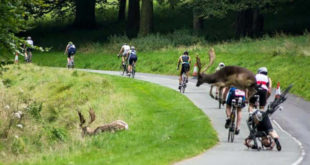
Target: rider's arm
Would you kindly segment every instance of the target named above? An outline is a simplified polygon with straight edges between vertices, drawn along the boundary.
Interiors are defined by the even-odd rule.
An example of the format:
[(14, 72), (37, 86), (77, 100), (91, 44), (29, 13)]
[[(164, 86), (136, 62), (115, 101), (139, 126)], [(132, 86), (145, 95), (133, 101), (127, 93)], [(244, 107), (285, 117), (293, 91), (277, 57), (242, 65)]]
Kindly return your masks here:
[(67, 45), (65, 50), (64, 54), (66, 54), (68, 50), (68, 46), (70, 45)]
[(181, 55), (178, 60), (178, 64), (177, 67), (178, 69), (181, 62)]
[(125, 48), (121, 47), (120, 51), (118, 55), (118, 56), (122, 54), (124, 50), (124, 49)]

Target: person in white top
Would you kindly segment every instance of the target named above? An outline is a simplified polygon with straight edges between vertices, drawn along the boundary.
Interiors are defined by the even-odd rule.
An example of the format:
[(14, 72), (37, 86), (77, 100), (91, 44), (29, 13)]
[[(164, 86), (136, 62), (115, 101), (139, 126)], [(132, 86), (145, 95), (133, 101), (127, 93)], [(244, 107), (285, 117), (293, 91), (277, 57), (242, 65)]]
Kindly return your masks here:
[(119, 54), (117, 56), (119, 57), (121, 54), (122, 58), (122, 64), (125, 65), (125, 59), (126, 61), (130, 53), (130, 47), (126, 42), (121, 48)]
[(256, 94), (250, 98), (249, 111), (250, 112), (254, 111), (253, 110), (254, 105), (257, 99), (258, 98), (254, 97), (256, 95), (260, 96), (259, 97), (259, 109), (262, 110), (263, 110), (266, 104), (267, 100), (270, 95), (272, 88), (272, 83), (271, 79), (266, 75), (268, 75), (268, 71), (266, 67), (262, 67), (258, 69), (258, 72), (255, 77), (256, 77), (256, 82), (258, 87), (257, 92)]
[(32, 60), (32, 53), (33, 41), (30, 36), (28, 36), (26, 42), (27, 44), (24, 45), (25, 55), (25, 59), (27, 62), (31, 62)]

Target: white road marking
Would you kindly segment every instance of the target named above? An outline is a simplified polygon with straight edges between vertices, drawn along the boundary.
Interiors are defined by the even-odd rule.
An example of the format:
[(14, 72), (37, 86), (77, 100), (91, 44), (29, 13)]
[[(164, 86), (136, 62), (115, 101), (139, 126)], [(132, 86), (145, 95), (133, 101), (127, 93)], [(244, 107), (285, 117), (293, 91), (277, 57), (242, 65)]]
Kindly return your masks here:
[(278, 124), (275, 120), (271, 120), (275, 123), (273, 124), (276, 124), (279, 129), (286, 134), (295, 141), (298, 145), (301, 151), (301, 154), (299, 158), (293, 163), (291, 164), (294, 165), (299, 165), (302, 161), (303, 160), (305, 155), (306, 155), (306, 153), (302, 144), (298, 139), (283, 129), (280, 125), (281, 124)]

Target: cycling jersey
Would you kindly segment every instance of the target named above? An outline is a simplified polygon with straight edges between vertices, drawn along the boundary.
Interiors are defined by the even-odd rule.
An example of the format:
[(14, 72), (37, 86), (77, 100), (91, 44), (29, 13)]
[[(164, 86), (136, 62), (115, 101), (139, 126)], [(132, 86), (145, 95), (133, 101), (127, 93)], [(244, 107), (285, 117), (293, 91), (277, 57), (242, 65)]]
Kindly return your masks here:
[(129, 65), (132, 65), (132, 63), (137, 61), (138, 58), (136, 54), (136, 51), (132, 50), (130, 53), (128, 60), (129, 60)]
[(130, 51), (130, 46), (128, 45), (124, 45), (122, 46), (123, 52), (123, 56), (126, 56)]
[(183, 55), (182, 54), (181, 59), (182, 64), (187, 63), (189, 63), (189, 56)]
[(268, 90), (269, 80), (268, 76), (267, 76), (263, 74), (256, 74), (255, 78), (256, 76), (256, 81), (257, 85), (261, 86), (261, 88), (265, 89), (263, 90)]
[[(26, 40), (26, 41), (29, 45), (33, 46), (33, 40)], [(27, 52), (29, 52), (33, 49), (32, 48), (27, 46), (26, 49)]]

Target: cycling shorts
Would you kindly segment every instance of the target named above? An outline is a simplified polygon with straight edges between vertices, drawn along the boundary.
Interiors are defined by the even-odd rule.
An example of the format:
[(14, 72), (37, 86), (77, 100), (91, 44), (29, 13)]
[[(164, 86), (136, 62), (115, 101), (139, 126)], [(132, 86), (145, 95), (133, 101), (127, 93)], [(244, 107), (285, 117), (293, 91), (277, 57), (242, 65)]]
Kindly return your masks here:
[(129, 57), (129, 65), (132, 65), (134, 61), (135, 62), (136, 62), (138, 58), (136, 57), (138, 56), (132, 55)]
[(183, 73), (187, 73), (190, 69), (190, 64), (189, 63), (186, 63), (182, 64), (182, 66), (180, 74), (181, 76)]
[(269, 132), (273, 131), (273, 127), (270, 120), (268, 116), (267, 116), (265, 117), (264, 117), (262, 121), (257, 124), (257, 131), (264, 132), (267, 136), (269, 133)]
[(68, 58), (71, 58), (71, 56), (74, 56), (74, 53), (72, 52), (68, 52)]
[[(256, 94), (255, 95), (259, 95), (259, 105), (261, 106), (265, 106), (267, 101), (267, 90), (263, 89), (258, 89)], [(254, 94), (250, 99), (249, 102), (250, 100), (250, 104), (255, 104), (255, 103), (257, 99), (258, 98), (254, 97)]]

